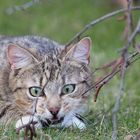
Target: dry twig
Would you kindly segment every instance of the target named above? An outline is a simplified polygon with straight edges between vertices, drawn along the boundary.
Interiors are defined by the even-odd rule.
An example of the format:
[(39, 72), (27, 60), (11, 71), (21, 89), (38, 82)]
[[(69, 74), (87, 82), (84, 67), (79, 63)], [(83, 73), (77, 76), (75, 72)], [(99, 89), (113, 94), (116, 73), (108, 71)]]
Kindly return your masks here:
[[(107, 84), (114, 76), (120, 72), (121, 72), (121, 70), (123, 63), (122, 58), (119, 58), (116, 60), (113, 61), (117, 63), (111, 63), (113, 64), (111, 65), (110, 66), (111, 62), (107, 63), (109, 64), (106, 64), (105, 68), (112, 66), (112, 69), (111, 72), (100, 78), (98, 79), (100, 80), (95, 81), (95, 84), (86, 90), (82, 95), (86, 94), (88, 92), (93, 89), (96, 89), (96, 93), (95, 96), (94, 101), (96, 101), (98, 96), (99, 92), (103, 86)], [(132, 64), (137, 60), (140, 58), (139, 55), (139, 53), (137, 52), (135, 52), (128, 57), (128, 62), (126, 66), (126, 68), (130, 66)], [(104, 67), (99, 67), (101, 68), (97, 68), (97, 71), (103, 69), (104, 71)]]
[(14, 6), (10, 7), (7, 9), (6, 8), (6, 12), (9, 16), (10, 15), (16, 12), (17, 11), (22, 11), (27, 9), (34, 5), (39, 3), (41, 1), (39, 0), (32, 0), (28, 2), (23, 4), (23, 5), (18, 6)]
[[(33, 103), (32, 108), (32, 112), (29, 112), (29, 113), (31, 116), (28, 123), (26, 124), (24, 124), (20, 127), (16, 129), (16, 132), (19, 137), (21, 131), (24, 129), (24, 140), (33, 140), (33, 138), (37, 136), (35, 126), (38, 122), (37, 121), (33, 121), (35, 120), (33, 119), (35, 114), (37, 103), (38, 98), (36, 98), (36, 99)], [(22, 117), (21, 120), (22, 122)]]
[[(124, 92), (124, 84), (126, 69), (128, 62), (128, 50), (131, 44), (131, 42), (132, 44), (134, 40), (136, 35), (140, 32), (140, 19), (138, 23), (138, 24), (134, 32), (128, 37), (128, 41), (126, 42), (128, 42), (125, 47), (121, 50), (122, 52), (123, 63), (121, 71), (121, 77), (119, 90), (119, 94), (117, 96), (116, 100), (115, 105), (112, 111), (112, 119), (113, 127), (112, 140), (116, 140), (117, 138), (117, 114), (119, 110), (120, 106), (120, 100)], [(131, 16), (131, 13), (130, 6), (129, 6), (132, 1), (130, 0), (128, 0), (128, 25), (130, 29), (132, 24), (131, 18), (132, 20)]]
[[(127, 42), (130, 35), (133, 31), (134, 30), (133, 21), (132, 12), (131, 7), (132, 9), (133, 0), (126, 0), (128, 4), (127, 5), (127, 10), (125, 14), (126, 20), (126, 25), (124, 33), (124, 38)], [(133, 46), (135, 46), (135, 38), (133, 41)]]
[[(139, 19), (137, 26), (133, 32), (128, 38), (128, 42), (125, 46), (125, 47), (121, 49), (122, 54), (120, 58), (109, 63), (104, 66), (97, 69), (95, 70), (104, 69), (110, 67), (112, 67), (112, 71), (108, 74), (101, 78), (99, 78), (99, 81), (95, 82), (96, 83), (85, 92), (82, 94), (84, 94), (94, 88), (95, 90), (96, 88), (95, 100), (96, 102), (97, 97), (99, 93), (99, 92), (103, 86), (111, 80), (117, 73), (121, 72), (121, 78), (119, 91), (120, 91), (117, 97), (115, 105), (112, 111), (112, 115), (113, 129), (112, 140), (116, 140), (117, 138), (117, 113), (119, 109), (120, 105), (120, 100), (124, 92), (124, 82), (126, 70), (127, 67), (134, 62), (140, 58), (140, 57), (135, 57), (140, 53), (136, 52), (130, 56), (128, 56), (128, 50), (130, 46), (133, 42), (137, 34), (140, 33), (140, 21)], [(129, 18), (128, 20), (131, 20), (130, 15), (132, 13), (130, 13), (128, 14)], [(83, 35), (84, 28), (78, 35), (81, 35), (81, 32)], [(133, 21), (129, 21), (129, 24), (131, 23)], [(97, 22), (99, 21), (100, 23), (100, 20), (96, 20)], [(87, 27), (91, 27), (89, 24)], [(128, 25), (130, 26), (128, 27), (132, 26), (133, 25)], [(88, 29), (86, 28), (84, 29), (86, 30)], [(137, 50), (139, 50), (138, 47)], [(129, 9), (129, 6), (128, 7)], [(136, 59), (133, 59), (134, 58)]]
[(16, 130), (17, 135), (19, 136), (20, 135), (20, 131), (24, 129), (24, 140), (33, 140), (33, 138), (37, 136), (35, 129), (35, 124), (36, 126), (37, 122), (31, 121), (28, 123), (29, 124), (23, 125), (17, 129)]
[[(74, 42), (80, 39), (81, 35), (82, 35), (88, 30), (97, 24), (114, 16), (127, 11), (127, 9), (126, 8), (122, 9), (121, 9), (107, 14), (97, 19), (92, 21), (88, 24), (79, 32), (65, 45), (68, 46)], [(140, 10), (140, 6), (134, 6), (136, 7), (131, 7), (131, 10)]]
[[(28, 123), (26, 124), (24, 124), (20, 127), (16, 129), (16, 132), (19, 137), (21, 131), (24, 129), (24, 140), (33, 140), (33, 138), (37, 136), (35, 126), (38, 122), (36, 121), (34, 121), (34, 117), (36, 112), (36, 108), (38, 100), (39, 94), (36, 99), (34, 101), (32, 105), (32, 111), (27, 113), (30, 115), (31, 115), (31, 116)], [(48, 83), (49, 79), (44, 86), (41, 92), (45, 91), (44, 90), (44, 89)], [(22, 122), (22, 117), (21, 120)]]

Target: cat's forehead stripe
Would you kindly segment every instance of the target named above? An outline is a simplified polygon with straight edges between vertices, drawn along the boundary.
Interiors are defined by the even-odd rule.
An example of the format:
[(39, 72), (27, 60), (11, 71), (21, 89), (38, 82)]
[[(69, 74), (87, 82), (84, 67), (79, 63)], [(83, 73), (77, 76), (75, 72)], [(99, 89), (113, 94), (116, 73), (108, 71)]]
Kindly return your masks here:
[(41, 76), (40, 79), (40, 86), (42, 86), (43, 80), (43, 76)]

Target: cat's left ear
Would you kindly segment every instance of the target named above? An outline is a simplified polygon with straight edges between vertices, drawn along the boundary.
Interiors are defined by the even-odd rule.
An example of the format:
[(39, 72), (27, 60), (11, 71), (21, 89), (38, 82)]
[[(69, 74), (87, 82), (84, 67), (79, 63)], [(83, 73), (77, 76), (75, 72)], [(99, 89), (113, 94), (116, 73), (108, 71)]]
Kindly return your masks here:
[(77, 60), (75, 61), (81, 62), (87, 64), (89, 64), (90, 60), (90, 50), (92, 43), (91, 39), (89, 38), (91, 37), (86, 37), (82, 39), (78, 42), (78, 43), (71, 47), (71, 48), (67, 53), (65, 57), (67, 58), (71, 58)]

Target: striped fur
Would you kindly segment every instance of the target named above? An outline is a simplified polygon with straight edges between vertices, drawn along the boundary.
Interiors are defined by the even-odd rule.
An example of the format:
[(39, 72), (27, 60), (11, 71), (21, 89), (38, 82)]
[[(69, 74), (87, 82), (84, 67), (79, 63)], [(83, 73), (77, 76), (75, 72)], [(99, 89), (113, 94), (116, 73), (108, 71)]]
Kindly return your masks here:
[[(44, 127), (46, 123), (50, 122), (50, 124), (56, 124), (61, 122), (61, 126), (68, 127), (73, 125), (74, 126), (76, 122), (78, 128), (78, 124), (80, 129), (85, 127), (84, 123), (75, 115), (78, 114), (82, 114), (86, 111), (89, 93), (82, 95), (92, 84), (92, 79), (90, 69), (88, 64), (83, 63), (79, 61), (77, 55), (75, 58), (66, 51), (65, 47), (55, 42), (45, 38), (31, 36), (27, 36), (23, 37), (0, 37), (0, 60), (1, 58), (0, 65), (0, 123), (8, 124), (12, 122), (16, 122), (16, 127), (21, 127), (21, 117), (23, 123), (27, 121), (28, 116), (32, 116), (34, 114), (38, 122), (38, 126)], [(11, 61), (15, 61), (14, 63), (18, 63), (10, 56), (7, 55), (10, 43), (17, 46), (25, 51), (25, 57), (26, 55), (30, 58), (25, 60), (25, 62), (17, 67), (12, 67)], [(41, 88), (44, 95), (36, 98), (31, 96), (29, 92), (29, 88), (35, 86), (36, 86)], [(62, 95), (62, 87), (69, 84), (75, 84), (76, 86), (75, 91), (69, 94)], [(55, 117), (55, 121), (53, 115), (50, 110), (53, 109), (59, 108), (57, 115)], [(86, 46), (87, 45), (85, 40), (81, 42)], [(83, 60), (87, 59), (86, 63), (89, 58), (84, 58)], [(26, 61), (29, 61), (28, 64)], [(22, 56), (22, 50), (21, 53)]]

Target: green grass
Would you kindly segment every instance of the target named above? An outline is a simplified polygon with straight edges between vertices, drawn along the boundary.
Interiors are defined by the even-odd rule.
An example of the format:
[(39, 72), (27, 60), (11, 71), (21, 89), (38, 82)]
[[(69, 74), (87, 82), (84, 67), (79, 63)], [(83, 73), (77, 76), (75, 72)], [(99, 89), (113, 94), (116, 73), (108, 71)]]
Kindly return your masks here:
[[(29, 0), (15, 0), (13, 1), (9, 0), (1, 1), (0, 8), (0, 31), (1, 35), (21, 36), (22, 35), (38, 35), (48, 37), (61, 43), (64, 44), (67, 42), (88, 23), (93, 20), (118, 8), (112, 5), (108, 1), (90, 0), (82, 1), (84, 0), (44, 0), (38, 5), (36, 5), (24, 11), (17, 12), (12, 15), (6, 15), (4, 11), (7, 8), (13, 5), (21, 5)], [(102, 89), (100, 94), (96, 103), (91, 100), (89, 104), (90, 112), (86, 116), (87, 121), (88, 123), (86, 131), (82, 132), (78, 130), (64, 129), (60, 129), (48, 128), (42, 132), (38, 130), (38, 138), (43, 140), (48, 139), (44, 136), (44, 133), (48, 134), (53, 140), (110, 140), (112, 132), (111, 109), (115, 102), (115, 98), (119, 92), (120, 77), (116, 76), (113, 80)], [(93, 45), (91, 55), (91, 63), (92, 67), (97, 67), (119, 56), (118, 50), (124, 45), (124, 40), (123, 42), (122, 35), (124, 30), (125, 22), (123, 21), (117, 21), (118, 16), (107, 20), (97, 25), (83, 35), (90, 36), (93, 41)], [(140, 81), (139, 66), (140, 60), (139, 60), (130, 67), (127, 71), (125, 82), (125, 93), (121, 99), (121, 107), (118, 114), (118, 132), (119, 130), (118, 140), (123, 140), (127, 134), (131, 134), (135, 135), (140, 125), (139, 118), (140, 120), (140, 87), (139, 89)], [(0, 139), (11, 140), (15, 140), (17, 136), (13, 127), (7, 128), (0, 128)], [(138, 19), (139, 15), (139, 11), (135, 11), (137, 12), (133, 12), (135, 21), (135, 24)], [(40, 137), (39, 133), (41, 133), (42, 138), (39, 138)], [(140, 40), (138, 37), (138, 43)]]

